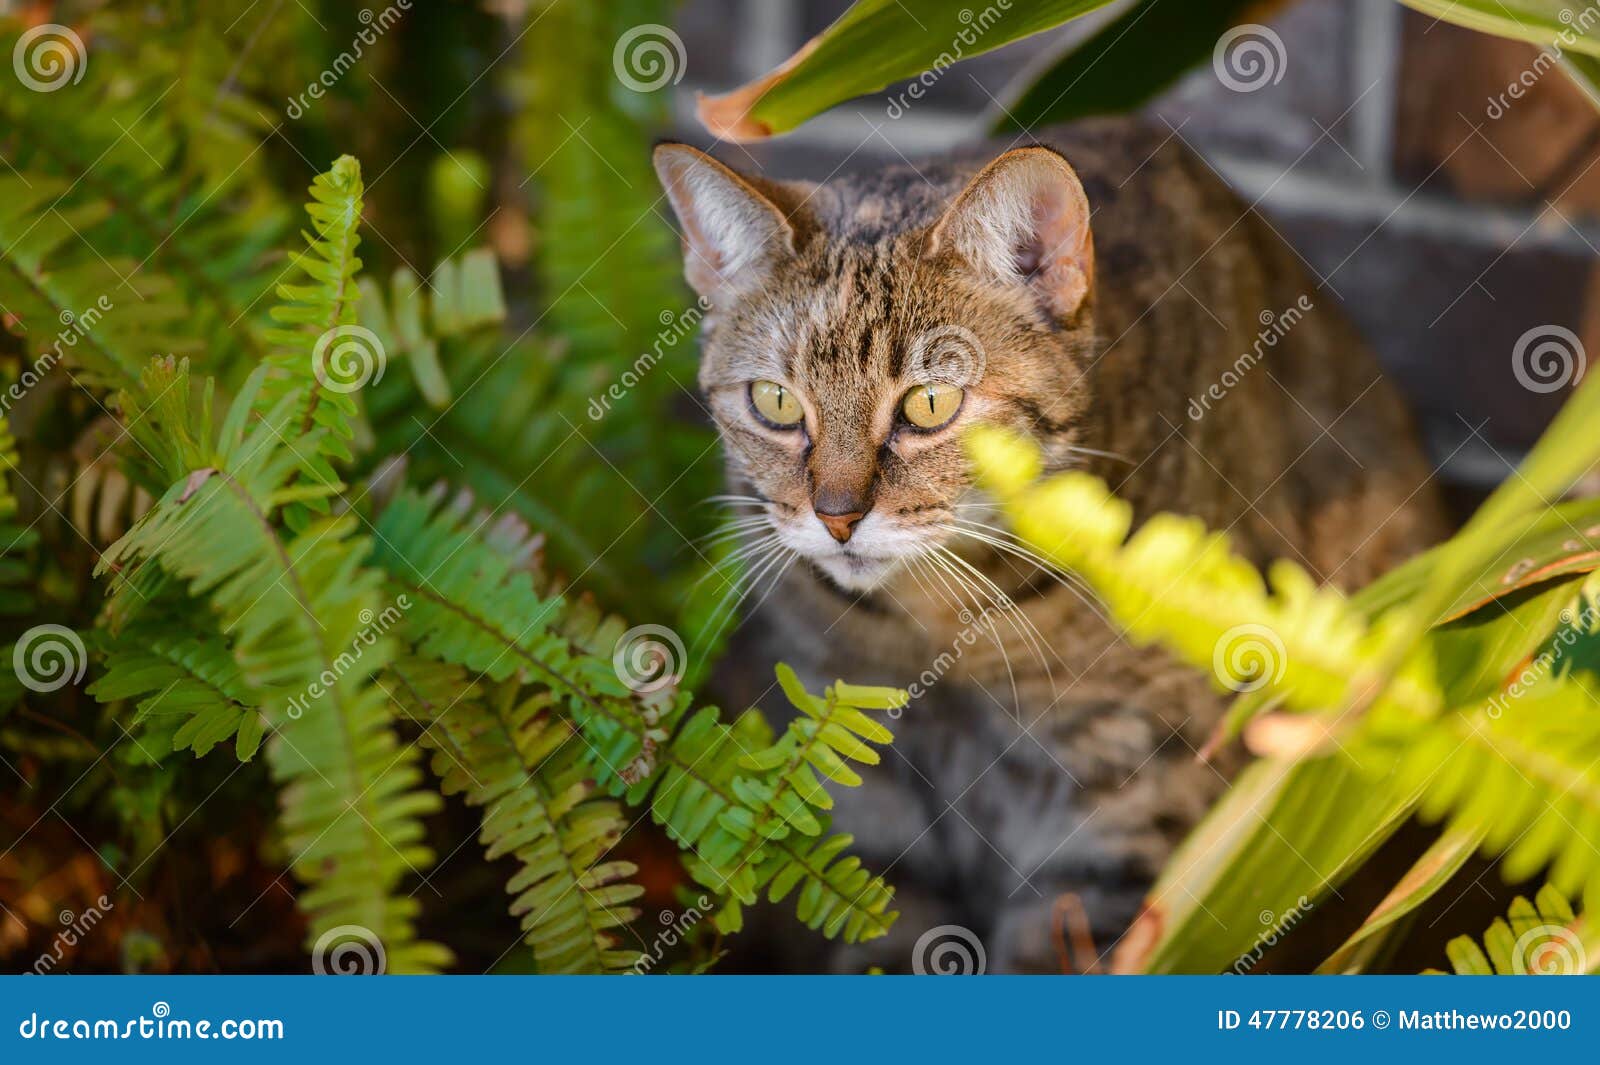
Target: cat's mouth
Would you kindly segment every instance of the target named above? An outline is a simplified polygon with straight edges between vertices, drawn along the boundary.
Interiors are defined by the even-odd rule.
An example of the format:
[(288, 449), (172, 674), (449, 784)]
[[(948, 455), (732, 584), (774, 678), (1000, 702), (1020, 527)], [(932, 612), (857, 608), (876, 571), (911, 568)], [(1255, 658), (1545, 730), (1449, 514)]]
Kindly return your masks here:
[(839, 544), (827, 536), (805, 535), (798, 537), (802, 542), (793, 544), (814, 567), (843, 589), (854, 592), (866, 592), (878, 587), (892, 577), (920, 547), (909, 541), (905, 533), (869, 516), (848, 541)]
[(866, 592), (880, 585), (898, 569), (903, 560), (900, 556), (868, 553), (843, 545), (832, 553), (809, 556), (809, 561), (837, 585), (849, 591)]

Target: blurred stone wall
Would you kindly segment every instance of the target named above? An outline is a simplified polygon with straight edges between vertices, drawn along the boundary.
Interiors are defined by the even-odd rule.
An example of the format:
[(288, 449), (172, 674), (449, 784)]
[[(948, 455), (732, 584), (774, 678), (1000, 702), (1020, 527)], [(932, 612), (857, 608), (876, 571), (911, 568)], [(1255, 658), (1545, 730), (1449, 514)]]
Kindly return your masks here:
[[(1152, 117), (1197, 150), (1296, 247), (1323, 292), (1341, 301), (1412, 401), (1444, 479), (1468, 491), (1497, 483), (1561, 404), (1587, 351), (1600, 351), (1600, 301), (1590, 299), (1600, 252), (1600, 118), (1590, 101), (1533, 46), (1490, 38), (1431, 19), (1390, 0), (1293, 0), (1266, 24), (1282, 43), (1278, 76), (1247, 92), (1225, 84), (1211, 63), (1198, 68), (1148, 109)], [(783, 138), (761, 145), (717, 148), (729, 163), (820, 180), (832, 172), (932, 154), (982, 135), (1015, 84), (1099, 23), (1099, 19), (1022, 41), (954, 67), (904, 113), (888, 104), (898, 91), (844, 104)], [(688, 57), (679, 102), (680, 136), (704, 144), (709, 138), (692, 119), (693, 91), (723, 91), (777, 64), (847, 7), (847, 0), (686, 0), (677, 27)], [(1541, 340), (1554, 334), (1568, 361), (1525, 341), (1533, 330)], [(1578, 345), (1559, 339), (1569, 329)]]

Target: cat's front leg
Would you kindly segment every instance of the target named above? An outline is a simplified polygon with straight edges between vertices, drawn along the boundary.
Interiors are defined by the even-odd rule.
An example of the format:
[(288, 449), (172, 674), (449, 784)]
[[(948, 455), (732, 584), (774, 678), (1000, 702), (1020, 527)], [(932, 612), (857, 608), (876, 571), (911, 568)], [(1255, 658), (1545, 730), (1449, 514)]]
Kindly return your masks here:
[(982, 915), (978, 929), (990, 972), (1079, 972), (1101, 967), (1138, 912), (1150, 888), (1176, 846), (1226, 784), (1219, 770), (1198, 761), (1184, 723), (1124, 702), (1071, 705), (1036, 722), (993, 763), (982, 783), (953, 806), (958, 821), (949, 845), (965, 872), (972, 909)]

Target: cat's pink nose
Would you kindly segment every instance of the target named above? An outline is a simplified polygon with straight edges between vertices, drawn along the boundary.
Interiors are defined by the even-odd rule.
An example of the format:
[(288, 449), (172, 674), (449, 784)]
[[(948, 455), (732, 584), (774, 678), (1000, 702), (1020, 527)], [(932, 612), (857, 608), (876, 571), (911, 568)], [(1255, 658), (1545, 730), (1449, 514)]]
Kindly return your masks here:
[(828, 530), (830, 534), (837, 542), (844, 543), (850, 539), (855, 525), (865, 516), (865, 512), (854, 512), (839, 514), (832, 514), (816, 511), (816, 515)]

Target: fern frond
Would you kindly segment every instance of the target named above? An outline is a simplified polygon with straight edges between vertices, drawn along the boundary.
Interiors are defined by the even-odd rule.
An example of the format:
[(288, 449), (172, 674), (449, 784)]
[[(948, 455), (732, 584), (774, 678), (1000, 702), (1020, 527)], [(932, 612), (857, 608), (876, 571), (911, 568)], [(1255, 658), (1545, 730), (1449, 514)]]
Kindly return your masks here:
[[(357, 253), (364, 186), (358, 161), (344, 155), (310, 185), (311, 202), (306, 205), (313, 232), (303, 234), (307, 247), (290, 257), (298, 279), (277, 284), (278, 304), (271, 309), (274, 325), (267, 334), (275, 349), (265, 364), (270, 368), (256, 413), (266, 413), (289, 395), (296, 399), (288, 437), (301, 455), (302, 478), (314, 485), (339, 486), (342, 482), (333, 464), (351, 459), (350, 442), (358, 409), (353, 391), (383, 374), (386, 354), (370, 333), (357, 325), (358, 289), (354, 278), (362, 265)], [(301, 440), (314, 432), (316, 443)]]
[[(1069, 472), (1032, 485), (1039, 472), (1038, 452), (1001, 434), (975, 433), (969, 445), (992, 490), (1005, 502), (1017, 533), (1089, 581), (1117, 621), (1142, 643), (1158, 642), (1191, 664), (1294, 710), (1338, 711), (1365, 677), (1384, 673), (1391, 614), (1369, 623), (1362, 609), (1331, 588), (1318, 588), (1301, 568), (1284, 561), (1273, 564), (1270, 590), (1252, 567), (1193, 519), (1157, 514), (1129, 537), (1132, 510), (1096, 478)], [(1439, 640), (1422, 640), (1398, 674), (1359, 714), (1340, 715), (1341, 743), (1373, 751), (1372, 765), (1401, 767), (1381, 785), (1400, 796), (1420, 797), (1422, 813), (1482, 833), (1486, 852), (1505, 855), (1507, 874), (1516, 880), (1549, 868), (1552, 883), (1571, 894), (1600, 899), (1600, 858), (1588, 841), (1600, 828), (1600, 717), (1594, 676), (1580, 668), (1595, 647), (1600, 607), (1594, 578), (1564, 617), (1568, 619), (1535, 657), (1514, 692), (1488, 692), (1439, 676), (1434, 657)], [(1264, 676), (1228, 678), (1221, 668), (1233, 633), (1250, 635)]]
[(541, 973), (613, 973), (632, 968), (640, 952), (617, 948), (615, 930), (631, 922), (639, 911), (629, 904), (644, 892), (629, 880), (638, 871), (631, 862), (602, 860), (628, 825), (617, 801), (599, 797), (568, 719), (554, 706), (548, 689), (524, 689), (513, 681), (480, 693), (461, 669), (418, 658), (393, 664), (397, 697), (424, 729), (422, 741), (434, 750), (433, 767), (446, 794), (460, 793), (483, 812), (482, 842), (491, 861), (511, 853), (521, 866), (506, 888), (514, 897), (509, 910), (520, 919)]
[[(18, 455), (8, 416), (0, 416), (0, 617), (26, 616), (33, 610), (35, 597), (30, 587), (34, 578), (34, 566), (27, 560), (38, 539), (36, 532), (17, 523), (18, 501), (12, 482), (18, 463)], [(11, 710), (22, 690), (15, 670), (0, 670), (0, 718)], [(9, 659), (10, 647), (5, 649)]]
[(147, 730), (140, 745), (158, 757), (168, 751), (190, 750), (197, 757), (208, 753), (215, 745), (232, 739), (238, 761), (250, 761), (260, 746), (267, 722), (253, 701), (257, 697), (245, 683), (231, 649), (218, 633), (197, 631), (195, 619), (179, 609), (142, 612), (138, 619), (106, 642), (102, 673), (86, 692), (103, 703), (136, 698), (133, 726)]
[[(235, 349), (253, 365), (267, 354), (260, 323), (251, 309), (269, 285), (263, 268), (288, 219), (272, 197), (255, 193), (250, 182), (260, 138), (268, 132), (252, 112), (253, 129), (238, 132), (239, 150), (230, 169), (208, 181), (183, 165), (200, 144), (214, 148), (219, 143), (220, 115), (207, 126), (203, 140), (190, 140), (176, 108), (151, 108), (148, 102), (194, 86), (197, 73), (190, 67), (179, 84), (150, 67), (164, 50), (159, 38), (140, 26), (141, 67), (130, 86), (125, 79), (101, 78), (98, 64), (90, 64), (89, 77), (70, 94), (12, 92), (0, 97), (0, 123), (17, 132), (21, 147), (14, 162), (31, 183), (44, 179), (63, 195), (52, 199), (53, 209), (69, 210), (98, 204), (107, 209), (104, 224), (82, 235), (98, 251), (132, 257), (140, 276), (153, 267), (185, 293), (186, 331), (205, 340), (206, 366), (217, 369)], [(118, 284), (130, 303), (136, 297)]]
[(883, 934), (895, 916), (886, 910), (893, 892), (879, 879), (809, 841), (827, 832), (830, 801), (823, 780), (849, 785), (859, 781), (845, 760), (872, 763), (877, 753), (864, 741), (887, 742), (888, 732), (861, 711), (903, 705), (904, 693), (836, 684), (821, 699), (806, 692), (787, 670), (779, 676), (802, 714), (776, 742), (764, 719), (752, 710), (726, 725), (709, 706), (685, 717), (691, 699), (669, 688), (642, 694), (626, 687), (612, 663), (614, 648), (582, 644), (583, 633), (614, 632), (618, 626), (585, 611), (569, 629), (562, 621), (570, 612), (561, 599), (539, 594), (532, 570), (473, 533), (468, 499), (447, 504), (438, 490), (428, 496), (402, 492), (380, 515), (374, 564), (388, 572), (396, 590), (414, 599), (405, 624), (424, 652), (503, 681), (521, 675), (551, 690), (580, 732), (586, 764), (606, 791), (650, 808), (651, 815), (691, 855), (687, 866), (698, 881), (725, 899), (717, 927), (732, 931), (765, 884), (778, 899), (802, 884), (800, 906), (825, 932), (859, 940)]
[(404, 355), (410, 360), (413, 380), (420, 395), (434, 408), (448, 407), (453, 393), (439, 356), (440, 344), (503, 321), (506, 313), (498, 269), (491, 251), (479, 248), (459, 258), (442, 260), (426, 282), (407, 267), (398, 268), (392, 276), (387, 296), (370, 278), (360, 279), (360, 321), (374, 331), (388, 356)]
[[(280, 822), (296, 875), (307, 885), (298, 900), (310, 921), (309, 943), (344, 925), (368, 929), (383, 945), (393, 971), (432, 971), (448, 961), (448, 951), (415, 938), (416, 900), (395, 893), (401, 880), (431, 863), (419, 818), (437, 807), (437, 796), (419, 789), (422, 774), (411, 748), (401, 747), (394, 734), (388, 700), (373, 678), (394, 653), (394, 640), (375, 628), (380, 576), (361, 567), (370, 546), (354, 533), (354, 514), (317, 521), (296, 536), (284, 537), (273, 520), (283, 506), (308, 498), (316, 488), (290, 485), (301, 461), (283, 442), (306, 408), (298, 393), (288, 393), (252, 428), (246, 426), (260, 382), (259, 372), (235, 400), (207, 463), (174, 482), (149, 513), (104, 554), (96, 574), (115, 573), (113, 603), (137, 589), (132, 577), (139, 567), (156, 565), (185, 583), (189, 595), (209, 601), (231, 643), (241, 677), (269, 722), (267, 756), (280, 788)], [(186, 436), (190, 442), (203, 438), (208, 409)], [(187, 391), (186, 373), (179, 371), (172, 388)], [(139, 612), (122, 609), (113, 616), (138, 618)]]
[(185, 315), (182, 300), (170, 281), (160, 274), (140, 269), (137, 261), (121, 257), (104, 258), (80, 236), (105, 221), (111, 208), (104, 201), (60, 209), (55, 205), (70, 188), (68, 181), (37, 176), (30, 179), (8, 173), (0, 177), (0, 279), (4, 280), (6, 320), (14, 332), (18, 332), (35, 361), (34, 373), (43, 375), (61, 361), (79, 368), (83, 382), (109, 388), (132, 387), (151, 356), (194, 351), (197, 341), (180, 327)]
[[(1337, 710), (1364, 675), (1377, 667), (1388, 644), (1386, 621), (1373, 622), (1336, 588), (1318, 583), (1299, 565), (1283, 559), (1271, 564), (1266, 582), (1253, 564), (1232, 551), (1226, 535), (1209, 532), (1198, 519), (1166, 513), (1154, 515), (1132, 534), (1133, 509), (1090, 474), (1068, 471), (1033, 485), (1042, 468), (1035, 447), (999, 430), (975, 430), (968, 438), (969, 451), (988, 488), (1006, 504), (1015, 532), (1057, 563), (1085, 577), (1128, 638), (1143, 645), (1158, 643), (1211, 677), (1218, 690), (1267, 691), (1290, 708), (1311, 711)], [(1422, 647), (1378, 698), (1372, 712), (1414, 719), (1429, 719), (1444, 709), (1429, 648)]]
[(1395, 784), (1422, 794), (1421, 814), (1430, 819), (1449, 817), (1453, 823), (1485, 832), (1484, 851), (1504, 855), (1505, 877), (1516, 882), (1549, 868), (1550, 883), (1574, 898), (1587, 890), (1600, 899), (1600, 859), (1591, 842), (1600, 830), (1600, 705), (1594, 676), (1544, 682), (1513, 698), (1497, 698), (1488, 705), (1446, 716), (1437, 726), (1388, 738), (1404, 750)]
[(1561, 893), (1548, 885), (1541, 888), (1532, 903), (1520, 895), (1512, 903), (1505, 918), (1497, 918), (1484, 933), (1481, 944), (1469, 936), (1454, 937), (1447, 946), (1447, 956), (1456, 975), (1575, 975), (1600, 971), (1600, 951), (1583, 939), (1584, 922), (1577, 918)]

